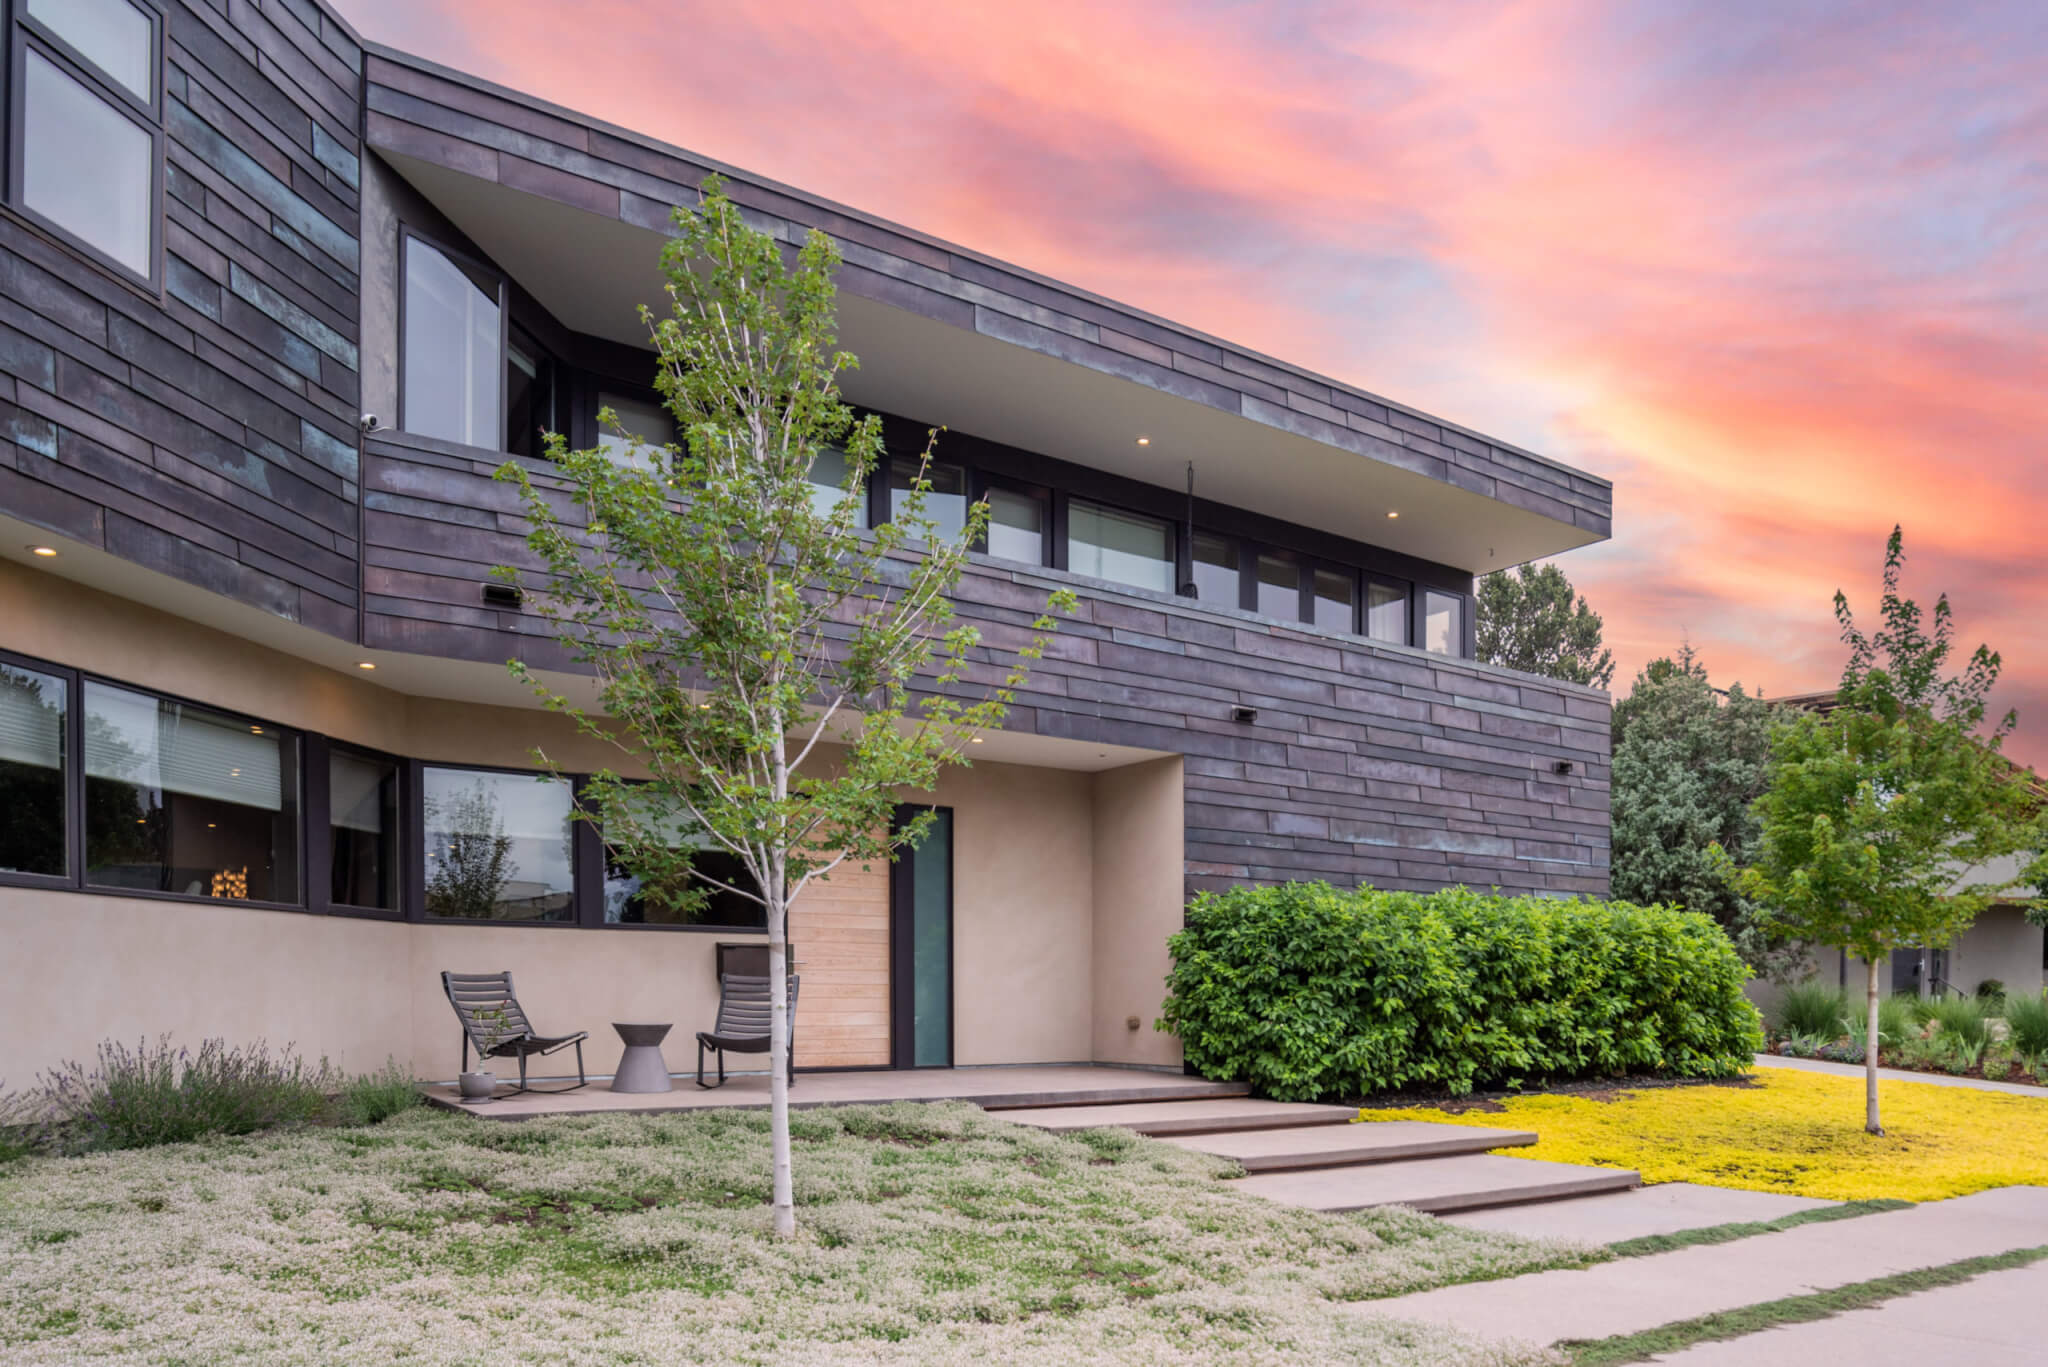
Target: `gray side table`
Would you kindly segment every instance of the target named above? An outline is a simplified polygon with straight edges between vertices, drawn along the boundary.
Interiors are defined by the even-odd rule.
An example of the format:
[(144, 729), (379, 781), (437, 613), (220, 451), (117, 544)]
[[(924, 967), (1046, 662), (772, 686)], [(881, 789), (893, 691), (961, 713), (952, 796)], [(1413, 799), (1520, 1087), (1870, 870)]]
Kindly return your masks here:
[(659, 1045), (672, 1028), (672, 1024), (637, 1024), (616, 1022), (612, 1025), (625, 1047), (609, 1089), (621, 1093), (663, 1093), (671, 1090), (672, 1082)]

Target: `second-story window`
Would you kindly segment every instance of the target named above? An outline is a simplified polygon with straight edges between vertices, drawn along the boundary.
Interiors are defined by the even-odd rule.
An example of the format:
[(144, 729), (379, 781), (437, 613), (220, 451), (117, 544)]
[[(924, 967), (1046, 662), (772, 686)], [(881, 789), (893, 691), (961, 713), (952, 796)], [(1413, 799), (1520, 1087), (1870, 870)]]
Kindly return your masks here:
[(10, 113), (15, 131), (10, 200), (30, 215), (129, 272), (149, 280), (156, 278), (162, 116), (160, 83), (161, 15), (134, 0), (19, 0), (14, 27), (15, 67)]
[(407, 432), (472, 446), (499, 449), (503, 367), (502, 282), (494, 273), (410, 234), (403, 242), (403, 309), (401, 426)]
[(1174, 584), (1175, 546), (1173, 527), (1165, 521), (1073, 498), (1068, 505), (1067, 568), (1076, 573), (1161, 592), (1171, 592)]
[(1427, 589), (1424, 595), (1424, 645), (1429, 652), (1455, 656), (1464, 654), (1464, 599), (1462, 595)]

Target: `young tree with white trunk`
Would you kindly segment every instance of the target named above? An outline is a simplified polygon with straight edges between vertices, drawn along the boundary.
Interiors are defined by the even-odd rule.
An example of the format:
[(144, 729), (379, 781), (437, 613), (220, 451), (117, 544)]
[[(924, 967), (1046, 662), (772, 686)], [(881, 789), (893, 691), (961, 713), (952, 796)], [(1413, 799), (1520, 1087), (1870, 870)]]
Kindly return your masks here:
[[(585, 733), (617, 746), (646, 780), (596, 773), (577, 797), (577, 817), (599, 823), (613, 855), (670, 911), (685, 914), (715, 886), (759, 904), (765, 916), (772, 1006), (770, 1078), (774, 1229), (795, 1231), (788, 1122), (788, 914), (805, 889), (844, 865), (886, 861), (924, 836), (932, 815), (894, 822), (899, 797), (931, 790), (944, 766), (964, 764), (971, 734), (1001, 726), (1011, 699), (1072, 595), (1056, 592), (1009, 664), (990, 667), (975, 627), (952, 625), (949, 595), (987, 519), (980, 503), (950, 535), (925, 511), (933, 433), (925, 442), (918, 475), (882, 527), (861, 529), (869, 479), (885, 456), (881, 423), (842, 402), (837, 379), (857, 361), (835, 348), (836, 246), (816, 230), (797, 253), (749, 225), (713, 176), (694, 212), (678, 208), (662, 259), (669, 313), (642, 312), (657, 359), (656, 385), (676, 425), (674, 444), (643, 444), (606, 412), (600, 420), (619, 440), (612, 450), (571, 451), (559, 433), (547, 436), (548, 469), (507, 462), (498, 477), (518, 484), (531, 528), (527, 543), (545, 567), (523, 586), (573, 660), (595, 675), (595, 707), (584, 708), (515, 660), (512, 670)], [(748, 878), (720, 884), (692, 860), (699, 848), (733, 855)], [(974, 665), (989, 683), (968, 685)]]

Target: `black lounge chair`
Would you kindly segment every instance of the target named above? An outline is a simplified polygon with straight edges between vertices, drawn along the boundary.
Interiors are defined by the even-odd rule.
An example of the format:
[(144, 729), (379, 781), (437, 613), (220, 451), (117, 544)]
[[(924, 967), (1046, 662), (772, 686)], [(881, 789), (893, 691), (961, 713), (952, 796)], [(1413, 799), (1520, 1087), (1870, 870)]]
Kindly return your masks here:
[[(469, 1071), (469, 1049), (475, 1045), (479, 1063), (494, 1057), (517, 1057), (520, 1081), (514, 1093), (571, 1091), (588, 1085), (580, 1044), (589, 1037), (585, 1031), (558, 1038), (538, 1035), (517, 1000), (509, 971), (487, 974), (441, 972), (444, 989), (463, 1027), (462, 1070)], [(576, 1049), (579, 1080), (575, 1085), (557, 1088), (530, 1088), (527, 1083), (528, 1058), (542, 1056), (573, 1044)]]
[[(724, 1053), (769, 1053), (771, 1020), (770, 985), (769, 977), (729, 973), (721, 975), (721, 994), (717, 1021), (713, 1031), (698, 1033), (697, 1086), (708, 1089), (726, 1084)], [(801, 976), (792, 974), (788, 980), (789, 1035), (791, 1044), (788, 1077), (793, 1082), (794, 1017)], [(705, 1050), (710, 1049), (717, 1056), (718, 1082), (710, 1085), (704, 1081)]]

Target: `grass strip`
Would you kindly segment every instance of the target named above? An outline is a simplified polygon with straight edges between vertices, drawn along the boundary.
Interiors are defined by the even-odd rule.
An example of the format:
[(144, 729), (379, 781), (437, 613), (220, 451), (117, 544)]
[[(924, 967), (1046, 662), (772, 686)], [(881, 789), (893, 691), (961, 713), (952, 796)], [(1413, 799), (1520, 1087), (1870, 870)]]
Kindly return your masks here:
[(1672, 1251), (1687, 1247), (1720, 1244), (1758, 1235), (1773, 1233), (1812, 1223), (1822, 1223), (1909, 1208), (1915, 1203), (1887, 1198), (1856, 1201), (1797, 1212), (1765, 1221), (1732, 1223), (1622, 1240), (1607, 1245), (1608, 1252), (1617, 1257), (1636, 1257)]
[(1645, 1361), (1701, 1343), (1734, 1339), (1776, 1327), (1821, 1320), (1848, 1311), (1868, 1308), (1898, 1297), (1965, 1282), (1981, 1274), (2028, 1265), (2048, 1257), (2048, 1244), (1883, 1277), (1798, 1297), (1793, 1297), (1675, 1322), (1645, 1331), (1596, 1340), (1565, 1341), (1556, 1346), (1569, 1354), (1575, 1367), (1604, 1367)]

